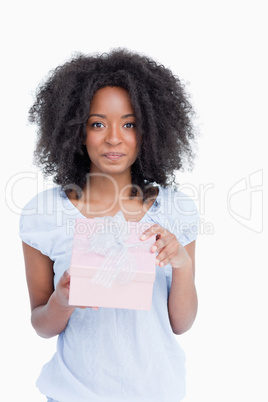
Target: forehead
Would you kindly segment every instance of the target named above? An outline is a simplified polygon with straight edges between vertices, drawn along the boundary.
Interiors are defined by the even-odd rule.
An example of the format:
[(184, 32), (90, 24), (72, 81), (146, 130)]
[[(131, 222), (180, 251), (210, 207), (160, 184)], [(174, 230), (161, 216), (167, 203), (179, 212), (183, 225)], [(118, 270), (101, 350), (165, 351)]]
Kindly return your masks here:
[(92, 113), (97, 111), (100, 113), (105, 111), (108, 112), (118, 112), (122, 111), (123, 113), (128, 112), (128, 113), (133, 112), (133, 108), (130, 99), (129, 94), (127, 90), (121, 87), (112, 86), (108, 86), (98, 90), (94, 95), (91, 102), (90, 111)]

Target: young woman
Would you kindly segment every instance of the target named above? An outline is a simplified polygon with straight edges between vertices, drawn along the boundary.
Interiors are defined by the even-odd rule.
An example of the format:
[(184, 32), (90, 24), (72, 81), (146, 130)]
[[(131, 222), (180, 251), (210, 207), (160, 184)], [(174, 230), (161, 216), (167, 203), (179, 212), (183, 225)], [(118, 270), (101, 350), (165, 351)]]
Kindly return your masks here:
[[(148, 58), (122, 49), (118, 49), (102, 55), (79, 55), (53, 71), (37, 92), (35, 103), (30, 110), (30, 121), (37, 123), (39, 137), (35, 153), (36, 160), (47, 175), (53, 175), (56, 187), (39, 194), (28, 203), (22, 213), (20, 227), (32, 313), (31, 318), (34, 329), (42, 338), (59, 335), (56, 354), (43, 368), (37, 382), (40, 391), (47, 396), (48, 401), (72, 402), (79, 401), (110, 402), (126, 401), (177, 402), (183, 398), (185, 385), (184, 355), (174, 334), (180, 334), (192, 327), (197, 311), (197, 298), (194, 280), (195, 272), (195, 242), (199, 217), (194, 203), (184, 194), (172, 188), (175, 171), (192, 160), (191, 141), (194, 137), (191, 122), (192, 109), (181, 83), (168, 69)], [(91, 218), (117, 215), (120, 211), (126, 220), (148, 222), (153, 225), (143, 233), (141, 240), (157, 235), (151, 252), (156, 253), (156, 276), (153, 292), (152, 307), (150, 311), (105, 308), (82, 308), (70, 306), (68, 302), (70, 277), (68, 271), (70, 264), (74, 220), (78, 217)]]

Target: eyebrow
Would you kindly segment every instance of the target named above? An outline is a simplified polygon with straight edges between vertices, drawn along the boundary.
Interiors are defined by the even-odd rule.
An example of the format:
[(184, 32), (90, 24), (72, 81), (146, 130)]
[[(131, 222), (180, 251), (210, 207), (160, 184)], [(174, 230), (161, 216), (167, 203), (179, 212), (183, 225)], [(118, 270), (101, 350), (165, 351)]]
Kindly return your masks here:
[[(98, 114), (91, 114), (90, 116), (89, 114), (89, 118), (94, 116), (102, 118), (107, 118), (107, 117), (106, 115)], [(135, 117), (135, 115), (133, 114), (127, 114), (125, 115), (124, 115), (120, 118), (123, 119), (130, 117)]]
[(100, 114), (92, 114), (88, 116), (90, 117), (89, 118), (93, 116), (99, 117), (102, 118), (106, 118), (107, 116)]
[(128, 114), (124, 115), (121, 117), (122, 119), (130, 117), (135, 117), (135, 115), (133, 114)]

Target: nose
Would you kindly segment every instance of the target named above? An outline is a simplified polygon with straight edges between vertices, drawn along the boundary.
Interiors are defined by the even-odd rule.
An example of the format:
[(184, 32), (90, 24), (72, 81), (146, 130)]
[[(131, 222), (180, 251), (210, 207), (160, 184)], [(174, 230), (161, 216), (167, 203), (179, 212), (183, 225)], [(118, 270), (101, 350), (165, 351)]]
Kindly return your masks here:
[(111, 126), (107, 133), (106, 140), (107, 143), (114, 146), (119, 145), (122, 141), (122, 139), (120, 131), (117, 127), (113, 126), (112, 128)]

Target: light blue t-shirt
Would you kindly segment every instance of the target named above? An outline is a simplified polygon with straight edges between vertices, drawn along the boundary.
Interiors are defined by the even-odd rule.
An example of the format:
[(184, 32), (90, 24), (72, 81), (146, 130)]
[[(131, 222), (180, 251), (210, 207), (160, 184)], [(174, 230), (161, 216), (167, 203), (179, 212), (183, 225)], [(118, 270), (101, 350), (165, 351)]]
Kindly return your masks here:
[[(152, 307), (150, 311), (104, 308), (97, 310), (76, 308), (70, 318), (66, 329), (58, 336), (57, 351), (52, 358), (43, 368), (37, 382), (40, 392), (57, 401), (64, 402), (178, 402), (185, 396), (185, 356), (172, 330), (169, 319), (167, 304), (172, 278), (172, 268), (168, 264), (165, 268), (156, 267), (156, 275), (153, 291)], [(22, 211), (20, 223), (20, 236), (24, 242), (40, 251), (54, 261), (54, 282), (55, 286), (63, 273), (70, 265), (75, 218), (84, 217), (58, 186), (39, 194), (30, 201)], [(194, 202), (182, 192), (160, 188), (157, 198), (140, 222), (157, 223), (174, 233), (183, 247), (196, 239), (198, 228), (198, 213)]]

